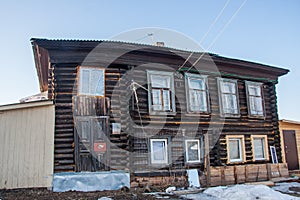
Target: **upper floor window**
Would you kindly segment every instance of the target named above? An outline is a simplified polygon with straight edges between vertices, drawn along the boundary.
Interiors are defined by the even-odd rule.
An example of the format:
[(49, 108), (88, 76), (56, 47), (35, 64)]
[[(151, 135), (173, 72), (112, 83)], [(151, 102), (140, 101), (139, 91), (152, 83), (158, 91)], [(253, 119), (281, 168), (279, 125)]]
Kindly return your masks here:
[(185, 75), (187, 88), (186, 93), (187, 91), (187, 111), (190, 112), (197, 112), (195, 113), (204, 112), (209, 112), (208, 93), (207, 82), (207, 78), (208, 77), (195, 74), (186, 73)]
[(222, 116), (239, 116), (240, 114), (239, 106), (238, 95), (237, 80), (227, 79), (222, 78), (218, 78), (219, 92), (219, 97), (220, 111)]
[(148, 84), (148, 88), (149, 110), (150, 114), (174, 114), (175, 112), (175, 103), (174, 82), (173, 72), (151, 71), (147, 71)]
[(105, 70), (103, 69), (88, 67), (80, 67), (79, 74), (78, 93), (80, 95), (99, 96), (104, 96), (105, 94), (105, 77), (104, 79), (105, 74)]
[(250, 116), (264, 117), (264, 109), (263, 102), (262, 91), (261, 89), (262, 83), (252, 82), (246, 81), (246, 86), (248, 105), (248, 111)]

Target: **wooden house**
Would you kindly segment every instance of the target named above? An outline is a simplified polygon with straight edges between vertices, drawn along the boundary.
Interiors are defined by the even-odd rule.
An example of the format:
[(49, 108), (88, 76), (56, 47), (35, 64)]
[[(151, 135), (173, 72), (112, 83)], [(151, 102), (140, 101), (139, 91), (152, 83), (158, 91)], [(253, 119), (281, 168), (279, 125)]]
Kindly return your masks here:
[(300, 152), (300, 122), (296, 121), (282, 119), (282, 120), (279, 121), (279, 126), (282, 139), (282, 148), (283, 162), (286, 162), (288, 165), (288, 169), (291, 170), (299, 170)]
[(287, 74), (289, 70), (252, 62), (224, 57), (210, 53), (192, 52), (158, 46), (109, 41), (64, 40), (31, 39), (41, 92), (48, 91), (48, 100), (53, 100), (55, 107), (54, 160), (54, 172), (106, 171), (123, 170), (130, 173), (131, 186), (139, 186), (147, 184), (187, 184), (187, 170), (197, 169), (201, 185), (220, 185), (265, 180), (275, 177), (288, 175), (286, 164), (282, 163), (280, 135), (278, 122), (276, 88), (278, 77)]

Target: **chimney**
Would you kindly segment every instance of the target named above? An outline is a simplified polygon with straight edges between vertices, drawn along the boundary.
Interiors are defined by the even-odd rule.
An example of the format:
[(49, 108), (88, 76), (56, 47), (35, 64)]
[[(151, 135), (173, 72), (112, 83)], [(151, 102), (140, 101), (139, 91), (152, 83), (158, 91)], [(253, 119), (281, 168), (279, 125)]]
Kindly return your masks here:
[(165, 45), (164, 42), (156, 42), (155, 46), (162, 47), (166, 46)]

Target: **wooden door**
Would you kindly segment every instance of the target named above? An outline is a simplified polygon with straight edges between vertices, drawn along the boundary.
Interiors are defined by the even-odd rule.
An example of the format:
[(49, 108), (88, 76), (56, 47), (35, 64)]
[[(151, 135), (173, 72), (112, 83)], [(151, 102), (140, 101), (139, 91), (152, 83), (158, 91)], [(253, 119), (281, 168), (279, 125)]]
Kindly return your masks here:
[(101, 117), (84, 116), (82, 117), (76, 117), (75, 122), (75, 143), (76, 171), (96, 171), (109, 170), (110, 151), (109, 140), (108, 117), (103, 116)]
[(285, 149), (286, 162), (288, 163), (288, 169), (291, 170), (298, 170), (299, 168), (298, 154), (297, 150), (296, 139), (295, 131), (293, 130), (283, 130), (284, 143)]

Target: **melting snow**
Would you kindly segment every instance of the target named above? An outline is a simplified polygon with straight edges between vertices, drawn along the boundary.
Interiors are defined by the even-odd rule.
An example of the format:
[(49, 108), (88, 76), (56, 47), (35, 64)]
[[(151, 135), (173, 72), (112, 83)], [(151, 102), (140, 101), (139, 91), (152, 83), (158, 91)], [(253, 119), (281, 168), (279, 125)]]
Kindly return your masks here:
[(235, 186), (230, 186), (226, 187), (226, 186), (213, 187), (206, 189), (203, 193), (193, 194), (182, 195), (181, 197), (185, 199), (196, 200), (200, 199), (207, 200), (241, 200), (254, 200), (258, 199), (263, 200), (296, 200), (300, 199), (300, 198), (281, 193), (267, 186), (263, 185), (233, 185)]

